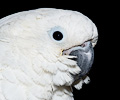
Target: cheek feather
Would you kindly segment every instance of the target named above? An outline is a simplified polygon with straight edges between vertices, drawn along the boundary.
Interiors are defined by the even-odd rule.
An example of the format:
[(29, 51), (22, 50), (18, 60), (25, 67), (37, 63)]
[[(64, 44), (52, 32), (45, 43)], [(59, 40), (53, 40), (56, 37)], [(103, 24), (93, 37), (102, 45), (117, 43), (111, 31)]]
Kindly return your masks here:
[[(59, 69), (57, 71), (53, 76), (53, 83), (58, 86), (61, 85), (62, 86), (63, 85), (67, 85), (68, 86), (73, 85), (71, 84), (75, 81), (74, 80), (72, 76), (72, 74), (78, 74), (80, 72), (80, 68), (77, 66), (76, 62), (70, 59), (67, 59), (72, 57), (67, 56), (61, 56), (55, 64), (54, 66), (55, 66)], [(73, 56), (72, 58), (74, 58)]]

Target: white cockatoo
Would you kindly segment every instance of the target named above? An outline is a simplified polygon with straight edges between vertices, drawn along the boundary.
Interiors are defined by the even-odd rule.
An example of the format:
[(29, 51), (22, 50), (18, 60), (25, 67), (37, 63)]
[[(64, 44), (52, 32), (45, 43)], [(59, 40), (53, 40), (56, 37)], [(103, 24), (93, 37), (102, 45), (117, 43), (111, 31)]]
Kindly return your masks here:
[(0, 100), (73, 100), (72, 87), (74, 87), (79, 90), (82, 86), (83, 83), (89, 83), (89, 77), (86, 75), (90, 69), (94, 58), (93, 48), (97, 42), (98, 36), (97, 28), (93, 22), (89, 18), (82, 14), (76, 11), (64, 10), (60, 9), (48, 8), (42, 8), (34, 10), (25, 11), (10, 15), (0, 20)]

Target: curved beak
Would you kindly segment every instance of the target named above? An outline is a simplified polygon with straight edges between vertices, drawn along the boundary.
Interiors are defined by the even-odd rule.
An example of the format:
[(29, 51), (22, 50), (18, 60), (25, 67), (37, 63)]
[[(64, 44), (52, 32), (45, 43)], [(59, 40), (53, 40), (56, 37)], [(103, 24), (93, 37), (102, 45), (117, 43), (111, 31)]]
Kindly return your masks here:
[(93, 63), (94, 57), (94, 51), (92, 45), (93, 44), (89, 41), (87, 42), (86, 42), (80, 46), (74, 47), (69, 50), (70, 51), (66, 51), (63, 53), (68, 52), (69, 52), (69, 55), (76, 56), (78, 57), (71, 60), (73, 60), (77, 61), (77, 65), (80, 67), (81, 71), (80, 73), (76, 75), (71, 75), (73, 76), (75, 81), (80, 79), (84, 77), (90, 70)]

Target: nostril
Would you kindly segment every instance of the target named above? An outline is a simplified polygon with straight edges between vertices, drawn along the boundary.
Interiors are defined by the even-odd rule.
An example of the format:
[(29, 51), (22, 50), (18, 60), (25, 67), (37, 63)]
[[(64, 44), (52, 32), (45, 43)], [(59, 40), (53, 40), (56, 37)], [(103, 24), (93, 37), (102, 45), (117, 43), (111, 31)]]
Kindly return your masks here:
[(88, 51), (90, 47), (90, 43), (92, 42), (88, 41), (86, 42), (83, 43), (83, 44), (76, 46), (73, 47), (65, 50), (63, 50), (62, 55), (68, 55), (73, 51), (80, 49), (80, 50), (88, 52), (86, 51)]
[(88, 42), (84, 42), (81, 46), (82, 48), (87, 47), (89, 47), (90, 43), (90, 41), (86, 41)]
[(81, 47), (85, 47), (86, 45), (84, 42), (81, 46)]

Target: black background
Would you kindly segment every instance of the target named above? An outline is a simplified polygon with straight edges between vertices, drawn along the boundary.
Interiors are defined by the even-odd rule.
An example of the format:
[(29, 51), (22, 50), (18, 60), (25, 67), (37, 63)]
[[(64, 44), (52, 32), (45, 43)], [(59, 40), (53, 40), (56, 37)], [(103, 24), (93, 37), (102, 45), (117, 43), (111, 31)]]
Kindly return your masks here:
[[(40, 8), (56, 8), (73, 10), (78, 11), (89, 17), (96, 25), (98, 29), (99, 37), (98, 42), (94, 49), (95, 53), (95, 58), (92, 69), (91, 70), (89, 74), (91, 81), (88, 85), (83, 85), (83, 88), (79, 91), (75, 89), (73, 89), (74, 91), (74, 96), (75, 100), (80, 100), (84, 99), (87, 100), (88, 98), (92, 100), (102, 99), (108, 99), (112, 97), (116, 98), (117, 95), (113, 96), (113, 94), (116, 94), (117, 88), (115, 88), (115, 85), (117, 85), (117, 81), (115, 78), (117, 75), (117, 68), (113, 60), (116, 59), (113, 55), (118, 55), (117, 51), (113, 53), (114, 48), (115, 49), (117, 50), (117, 48), (115, 46), (116, 43), (119, 42), (119, 39), (115, 38), (115, 35), (113, 34), (118, 34), (114, 31), (118, 28), (115, 23), (116, 21), (119, 25), (117, 17), (118, 12), (116, 12), (118, 9), (117, 3), (115, 2), (111, 2), (96, 0), (97, 1), (88, 0), (90, 1), (84, 0), (44, 0), (34, 1), (36, 0), (30, 1), (30, 0), (27, 2), (17, 1), (11, 2), (5, 1), (0, 4), (0, 18), (4, 17), (11, 14), (22, 11)], [(116, 29), (112, 28), (115, 26), (116, 26)], [(8, 5), (5, 4), (7, 3)]]

